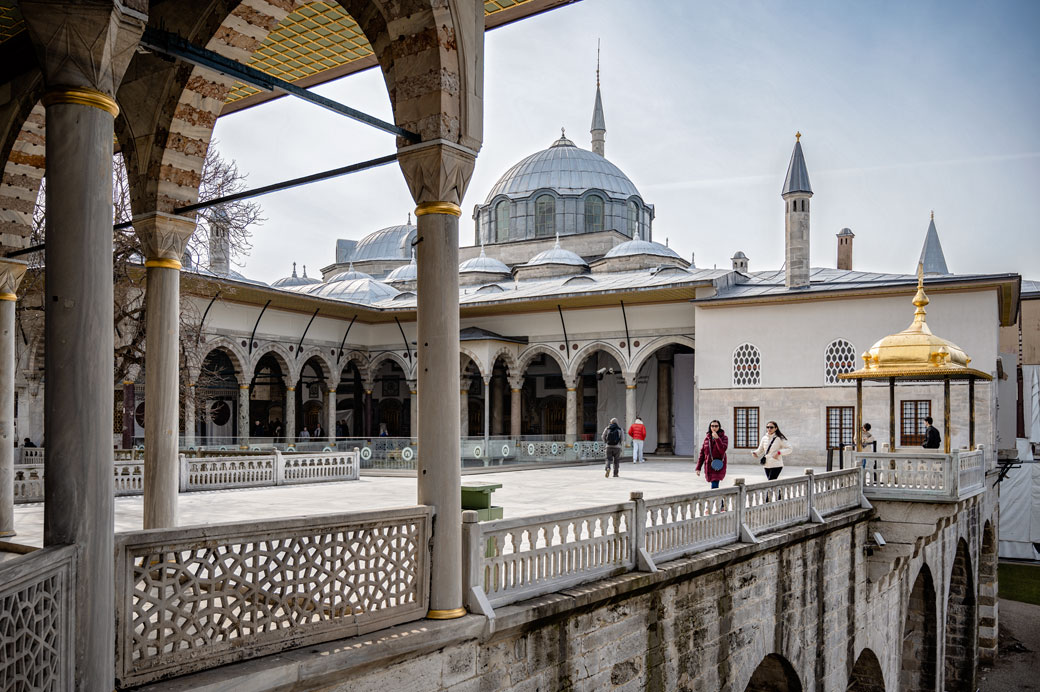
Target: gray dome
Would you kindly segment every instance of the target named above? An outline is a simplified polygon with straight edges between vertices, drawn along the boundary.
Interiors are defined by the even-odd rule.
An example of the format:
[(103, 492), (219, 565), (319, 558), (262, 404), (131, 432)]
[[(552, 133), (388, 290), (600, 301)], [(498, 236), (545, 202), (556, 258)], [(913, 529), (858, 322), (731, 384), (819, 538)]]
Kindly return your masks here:
[(306, 285), (317, 284), (321, 281), (307, 276), (305, 265), (303, 271), (303, 276), (298, 276), (296, 270), (296, 263), (294, 262), (291, 276), (282, 278), (277, 280), (270, 285), (273, 287), (280, 287), (278, 288)]
[(459, 273), (491, 273), (510, 274), (511, 270), (502, 262), (494, 258), (488, 258), (485, 253), (483, 246), (480, 255), (477, 257), (469, 259), (461, 263), (459, 269)]
[(320, 284), (316, 286), (297, 289), (314, 296), (356, 303), (371, 304), (396, 297), (400, 292), (383, 283), (371, 278), (361, 278)]
[(741, 251), (737, 251), (733, 257), (730, 259), (748, 259), (748, 257)]
[(361, 279), (371, 279), (373, 277), (367, 273), (355, 270), (353, 266), (353, 262), (350, 262), (347, 271), (332, 276), (327, 282), (328, 283)]
[(369, 260), (407, 260), (410, 256), (411, 250), (417, 231), (416, 225), (409, 224), (394, 226), (381, 229), (370, 234), (359, 241), (350, 257), (350, 261), (359, 262)]
[(196, 266), (194, 273), (201, 275), (205, 275), (227, 279), (239, 282), (261, 286), (268, 286), (267, 283), (257, 280), (248, 278), (234, 270), (229, 269), (225, 272), (217, 272), (204, 268)]
[(682, 259), (675, 251), (664, 245), (655, 242), (636, 239), (619, 244), (606, 253), (605, 258), (620, 257), (638, 255), (650, 255)]
[(555, 246), (538, 254), (526, 263), (525, 266), (545, 265), (550, 264), (580, 266), (587, 266), (587, 264), (580, 256), (573, 252), (560, 247), (559, 238), (557, 237)]
[(417, 267), (414, 252), (412, 258), (409, 264), (398, 267), (392, 271), (384, 278), (384, 282), (389, 283), (396, 282), (413, 281), (417, 281)]
[(489, 204), (496, 196), (525, 197), (538, 190), (549, 188), (563, 194), (578, 194), (590, 189), (601, 190), (609, 196), (617, 198), (626, 198), (639, 195), (637, 188), (619, 168), (600, 155), (578, 147), (564, 135), (548, 148), (528, 156), (508, 170), (490, 190), (485, 204)]

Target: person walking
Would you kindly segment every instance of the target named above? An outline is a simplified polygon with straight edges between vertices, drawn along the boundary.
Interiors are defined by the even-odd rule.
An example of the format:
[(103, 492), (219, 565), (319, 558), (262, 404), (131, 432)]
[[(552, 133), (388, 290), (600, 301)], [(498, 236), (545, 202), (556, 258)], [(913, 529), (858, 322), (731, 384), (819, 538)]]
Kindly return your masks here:
[(923, 419), (926, 422), (925, 437), (922, 447), (929, 449), (939, 449), (941, 445), (941, 436), (938, 430), (934, 427), (932, 417), (928, 416)]
[(633, 463), (645, 463), (644, 449), (644, 445), (646, 437), (646, 428), (638, 413), (634, 422), (628, 430), (629, 437), (632, 438), (633, 448)]
[(871, 423), (864, 423), (862, 426), (860, 436), (860, 442), (862, 450), (865, 451), (870, 447), (876, 454), (877, 443), (871, 432)]
[(601, 435), (602, 440), (606, 446), (606, 462), (605, 477), (610, 477), (611, 463), (613, 463), (613, 473), (614, 477), (618, 477), (619, 473), (619, 465), (622, 448), (623, 432), (616, 418), (611, 418), (610, 422)]
[(767, 480), (773, 480), (779, 477), (784, 465), (783, 457), (789, 455), (793, 450), (786, 437), (781, 431), (775, 421), (769, 421), (766, 425), (766, 433), (762, 438), (758, 447), (750, 453), (753, 457), (757, 457), (764, 468)]
[(726, 474), (728, 439), (718, 420), (712, 420), (710, 424), (701, 448), (696, 469), (696, 475), (701, 475), (702, 467), (706, 467), (704, 475), (706, 481), (710, 482), (713, 489), (718, 488), (720, 483), (724, 478)]

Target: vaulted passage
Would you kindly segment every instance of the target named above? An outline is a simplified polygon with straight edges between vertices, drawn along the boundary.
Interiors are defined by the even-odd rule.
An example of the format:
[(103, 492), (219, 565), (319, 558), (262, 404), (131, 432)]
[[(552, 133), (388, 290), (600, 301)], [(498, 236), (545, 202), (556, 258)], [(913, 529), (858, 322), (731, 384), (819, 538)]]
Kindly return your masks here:
[(934, 692), (936, 685), (937, 625), (936, 610), (936, 599), (933, 581), (927, 566), (923, 565), (911, 591), (907, 607), (906, 623), (904, 627), (901, 672), (899, 689), (904, 692)]
[(781, 656), (776, 654), (770, 654), (765, 657), (755, 670), (744, 692), (801, 692), (802, 686), (797, 674), (789, 662)]
[(950, 579), (950, 588), (947, 609), (944, 668), (944, 687), (949, 692), (958, 692), (962, 690), (969, 692), (975, 690), (974, 680), (975, 666), (976, 602), (973, 585), (972, 570), (966, 542), (962, 540), (959, 542)]
[(864, 649), (858, 657), (849, 677), (847, 692), (886, 692), (885, 684), (880, 664), (874, 652), (869, 649)]

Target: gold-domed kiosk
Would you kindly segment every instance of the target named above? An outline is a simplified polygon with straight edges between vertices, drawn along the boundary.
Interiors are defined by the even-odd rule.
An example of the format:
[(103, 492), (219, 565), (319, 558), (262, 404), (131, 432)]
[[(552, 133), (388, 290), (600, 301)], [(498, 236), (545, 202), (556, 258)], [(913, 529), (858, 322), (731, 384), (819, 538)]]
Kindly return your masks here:
[[(840, 379), (857, 380), (857, 430), (862, 430), (862, 384), (864, 380), (888, 381), (890, 410), (889, 423), (889, 449), (895, 451), (895, 385), (897, 381), (944, 381), (943, 445), (945, 454), (949, 454), (951, 443), (950, 407), (950, 383), (954, 380), (967, 380), (969, 401), (969, 449), (975, 449), (975, 408), (974, 385), (976, 379), (993, 380), (992, 376), (969, 366), (971, 359), (956, 345), (932, 333), (926, 322), (926, 306), (929, 302), (923, 283), (923, 265), (918, 265), (918, 286), (913, 301), (916, 310), (911, 324), (901, 332), (879, 339), (863, 356), (864, 366), (856, 371), (839, 375)], [(860, 437), (857, 433), (857, 451), (862, 451)]]

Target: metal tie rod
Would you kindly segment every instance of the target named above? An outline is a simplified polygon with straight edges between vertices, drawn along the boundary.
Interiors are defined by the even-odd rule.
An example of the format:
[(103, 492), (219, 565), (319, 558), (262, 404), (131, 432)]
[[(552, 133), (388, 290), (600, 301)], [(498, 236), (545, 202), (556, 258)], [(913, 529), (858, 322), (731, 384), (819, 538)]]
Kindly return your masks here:
[(250, 85), (268, 91), (281, 91), (321, 106), (327, 109), (389, 133), (402, 137), (412, 143), (420, 142), (421, 137), (414, 133), (280, 79), (211, 51), (195, 46), (179, 35), (153, 28), (146, 28), (140, 41), (140, 45), (159, 54), (180, 59), (191, 64), (216, 71)]

